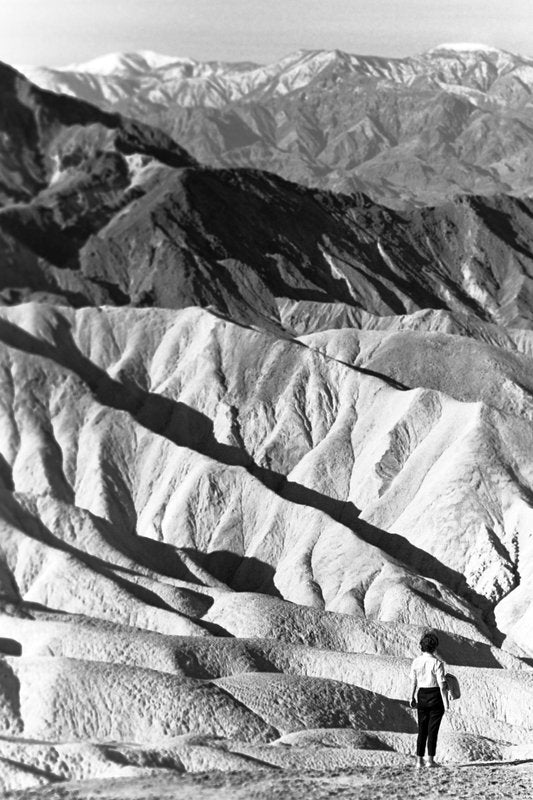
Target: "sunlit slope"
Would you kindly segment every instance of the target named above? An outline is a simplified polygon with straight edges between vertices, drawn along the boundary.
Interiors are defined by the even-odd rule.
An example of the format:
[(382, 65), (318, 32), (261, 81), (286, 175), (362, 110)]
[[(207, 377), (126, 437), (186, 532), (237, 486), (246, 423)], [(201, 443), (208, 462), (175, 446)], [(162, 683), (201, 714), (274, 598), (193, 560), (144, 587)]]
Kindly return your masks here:
[[(2, 343), (3, 510), (5, 533), (3, 580), (7, 591), (54, 608), (92, 613), (106, 606), (106, 590), (79, 595), (79, 580), (100, 581), (116, 596), (133, 595), (132, 606), (119, 606), (118, 619), (147, 612), (142, 600), (162, 576), (175, 579), (277, 594), (301, 604), (382, 620), (434, 625), (468, 635), (476, 631), (509, 634), (527, 651), (528, 583), (530, 574), (530, 450), (529, 355), (462, 336), (456, 346), (467, 348), (470, 379), (466, 394), (460, 391), (465, 359), (451, 360), (443, 343), (431, 349), (430, 370), (414, 368), (437, 335), (412, 332), (400, 344), (414, 354), (403, 371), (391, 334), (366, 333), (376, 344), (374, 357), (354, 359), (312, 342), (292, 341), (230, 323), (201, 310), (180, 311), (108, 309), (72, 312), (34, 304), (3, 310), (0, 328)], [(198, 614), (182, 609), (170, 581), (156, 628), (170, 633), (167, 604), (180, 610), (180, 632), (188, 633)], [(40, 553), (24, 567), (28, 547)], [(331, 332), (331, 347), (343, 332)], [(346, 331), (345, 339), (366, 336)], [(510, 388), (498, 397), (500, 383)], [(108, 565), (123, 572), (119, 580)]]

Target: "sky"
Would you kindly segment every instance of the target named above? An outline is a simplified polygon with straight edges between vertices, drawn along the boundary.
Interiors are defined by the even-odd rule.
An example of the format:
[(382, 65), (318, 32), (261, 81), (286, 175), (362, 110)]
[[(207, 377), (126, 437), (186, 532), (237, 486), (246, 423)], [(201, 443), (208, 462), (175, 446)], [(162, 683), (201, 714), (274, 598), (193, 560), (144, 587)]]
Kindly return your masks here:
[(267, 63), (299, 49), (341, 49), (350, 53), (401, 56), (422, 52), (444, 42), (479, 42), (526, 55), (533, 55), (533, 0), (0, 0), (0, 60), (8, 63), (56, 66), (85, 61), (105, 53), (146, 49), (169, 55), (187, 56), (201, 60), (252, 61)]

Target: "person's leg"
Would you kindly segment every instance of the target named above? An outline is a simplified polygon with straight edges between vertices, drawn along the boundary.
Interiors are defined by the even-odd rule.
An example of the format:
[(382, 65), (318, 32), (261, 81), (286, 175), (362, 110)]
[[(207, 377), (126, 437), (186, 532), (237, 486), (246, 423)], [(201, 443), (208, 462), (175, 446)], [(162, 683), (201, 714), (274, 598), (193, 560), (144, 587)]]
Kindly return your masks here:
[(429, 709), (419, 706), (417, 710), (418, 722), (418, 732), (416, 753), (418, 758), (421, 759), (424, 757), (428, 735), (429, 723)]
[(436, 751), (438, 733), (441, 721), (444, 713), (444, 709), (442, 704), (431, 709), (428, 715), (428, 728), (427, 743), (428, 761), (429, 765), (434, 765), (434, 758)]

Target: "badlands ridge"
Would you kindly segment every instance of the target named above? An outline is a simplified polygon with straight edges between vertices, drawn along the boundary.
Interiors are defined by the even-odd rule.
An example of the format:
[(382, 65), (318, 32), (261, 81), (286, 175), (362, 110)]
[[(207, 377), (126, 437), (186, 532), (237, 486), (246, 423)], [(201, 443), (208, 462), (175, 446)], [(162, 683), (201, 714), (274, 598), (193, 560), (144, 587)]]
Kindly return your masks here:
[[(216, 170), (201, 166), (164, 133), (79, 101), (40, 90), (9, 67), (1, 67), (4, 148), (1, 153), (0, 276), (0, 771), (3, 790), (54, 794), (57, 782), (104, 797), (113, 777), (129, 796), (150, 796), (144, 779), (197, 796), (194, 776), (175, 781), (183, 772), (236, 771), (274, 797), (277, 771), (329, 770), (327, 791), (342, 790), (343, 770), (358, 767), (362, 783), (377, 766), (400, 770), (411, 765), (416, 725), (407, 703), (409, 662), (425, 627), (438, 629), (442, 656), (459, 679), (463, 693), (443, 722), (439, 756), (445, 763), (525, 761), (533, 754), (533, 582), (533, 432), (532, 205), (528, 198), (471, 196), (399, 213), (374, 203), (363, 195), (338, 196), (253, 170)], [(518, 771), (511, 780), (516, 797), (530, 778)], [(211, 775), (204, 791), (219, 792)]]

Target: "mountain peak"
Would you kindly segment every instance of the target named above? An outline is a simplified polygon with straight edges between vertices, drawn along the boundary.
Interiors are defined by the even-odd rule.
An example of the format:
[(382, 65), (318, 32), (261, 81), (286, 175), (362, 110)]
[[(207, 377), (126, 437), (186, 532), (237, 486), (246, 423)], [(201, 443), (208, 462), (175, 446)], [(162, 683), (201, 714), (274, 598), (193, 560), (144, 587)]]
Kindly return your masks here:
[(497, 53), (502, 53), (501, 49), (482, 43), (464, 42), (460, 43), (443, 43), (429, 50), (428, 53), (433, 53), (441, 51), (454, 51), (460, 53), (472, 53), (476, 52)]
[(128, 53), (119, 52), (111, 53), (100, 56), (87, 62), (67, 65), (60, 68), (61, 71), (68, 71), (85, 72), (97, 75), (108, 76), (134, 70), (144, 71), (163, 67), (176, 62), (195, 63), (190, 59), (178, 58), (174, 56), (163, 55), (149, 50), (142, 50)]

